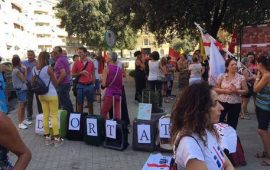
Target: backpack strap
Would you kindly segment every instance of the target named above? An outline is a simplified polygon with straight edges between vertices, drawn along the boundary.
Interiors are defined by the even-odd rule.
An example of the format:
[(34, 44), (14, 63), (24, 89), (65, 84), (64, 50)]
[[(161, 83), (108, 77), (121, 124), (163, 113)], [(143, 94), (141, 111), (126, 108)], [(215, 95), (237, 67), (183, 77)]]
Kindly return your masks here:
[[(45, 66), (41, 68), (38, 74), (36, 74), (35, 69), (36, 71), (36, 66), (33, 71), (34, 71), (35, 76), (38, 76), (38, 78), (42, 70)], [(49, 87), (51, 80), (51, 79), (50, 77), (47, 87)]]
[(181, 139), (186, 136), (193, 138), (196, 142), (200, 148), (200, 149), (203, 155), (203, 150), (200, 145), (198, 141), (194, 136), (190, 135), (181, 135), (180, 131), (177, 135), (176, 139), (173, 146), (173, 155), (172, 159), (173, 157), (173, 162), (171, 163), (176, 164), (175, 160), (176, 162), (176, 152), (179, 145)]
[[(84, 71), (86, 68), (89, 62), (87, 61), (82, 70), (80, 71)], [(77, 81), (79, 81), (79, 78), (82, 76), (80, 75), (77, 76)]]

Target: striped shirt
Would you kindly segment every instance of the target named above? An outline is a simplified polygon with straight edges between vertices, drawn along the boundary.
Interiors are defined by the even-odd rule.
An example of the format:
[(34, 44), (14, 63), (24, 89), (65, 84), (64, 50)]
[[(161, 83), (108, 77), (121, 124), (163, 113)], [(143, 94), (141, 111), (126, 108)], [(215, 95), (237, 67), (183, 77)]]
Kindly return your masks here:
[(256, 100), (256, 106), (257, 106), (262, 109), (268, 111), (270, 111), (270, 86), (266, 86), (262, 88), (260, 92), (257, 93)]

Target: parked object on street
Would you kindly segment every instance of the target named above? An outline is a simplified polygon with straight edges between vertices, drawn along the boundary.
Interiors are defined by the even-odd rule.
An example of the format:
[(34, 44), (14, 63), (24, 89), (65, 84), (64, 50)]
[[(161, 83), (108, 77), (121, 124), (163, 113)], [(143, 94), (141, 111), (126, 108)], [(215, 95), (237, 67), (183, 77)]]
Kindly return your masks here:
[[(100, 114), (98, 115), (92, 114), (88, 115), (85, 117), (84, 142), (87, 144), (97, 146), (103, 145), (102, 144), (104, 140), (104, 124), (105, 122), (103, 118)], [(99, 101), (98, 101), (100, 105), (100, 110), (101, 108), (101, 95), (99, 92), (98, 94), (94, 94), (99, 96)]]
[[(67, 111), (63, 110), (59, 110), (58, 113), (59, 130), (59, 136), (63, 138), (67, 137), (66, 136), (67, 131), (68, 115)], [(38, 114), (36, 115), (35, 132), (37, 134), (44, 135), (43, 120), (43, 114), (41, 113), (42, 114)], [(49, 122), (50, 132), (51, 133), (52, 133), (51, 122)]]
[[(107, 148), (121, 151), (126, 149), (128, 145), (128, 129), (127, 124), (125, 121), (114, 119), (110, 120), (106, 120), (105, 127), (106, 134), (105, 136), (104, 147)], [(114, 106), (115, 96), (113, 96), (113, 113), (114, 115), (115, 114), (114, 110)], [(121, 99), (120, 100), (120, 107), (121, 105)], [(120, 116), (121, 114), (121, 108), (120, 110)], [(121, 96), (119, 97), (121, 98)]]

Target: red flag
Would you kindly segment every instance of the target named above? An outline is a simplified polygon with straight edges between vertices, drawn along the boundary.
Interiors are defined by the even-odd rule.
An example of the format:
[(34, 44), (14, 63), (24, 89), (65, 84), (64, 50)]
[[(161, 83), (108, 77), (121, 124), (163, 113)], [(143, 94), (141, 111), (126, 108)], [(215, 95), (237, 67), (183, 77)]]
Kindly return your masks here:
[(106, 63), (108, 60), (108, 55), (106, 51), (104, 51), (104, 57)]
[(171, 62), (175, 67), (176, 65), (177, 61), (180, 56), (178, 52), (171, 48), (169, 48), (169, 55), (171, 58)]
[(229, 51), (232, 53), (236, 52), (235, 51), (235, 47), (237, 42), (237, 36), (236, 27), (234, 27), (232, 36), (231, 40), (231, 44), (230, 42), (228, 50)]

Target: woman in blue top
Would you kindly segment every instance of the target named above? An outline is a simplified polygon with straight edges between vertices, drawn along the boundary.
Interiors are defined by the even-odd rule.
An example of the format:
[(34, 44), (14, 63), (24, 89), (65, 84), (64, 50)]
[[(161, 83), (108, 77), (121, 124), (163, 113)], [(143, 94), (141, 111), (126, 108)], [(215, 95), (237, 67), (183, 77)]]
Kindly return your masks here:
[(270, 56), (263, 55), (257, 58), (257, 68), (258, 70), (256, 78), (254, 85), (254, 92), (257, 93), (256, 100), (256, 111), (258, 123), (258, 132), (262, 140), (264, 147), (264, 152), (261, 154), (257, 154), (257, 157), (266, 157), (266, 158), (262, 163), (263, 166), (270, 166), (270, 133), (268, 130), (270, 119)]

